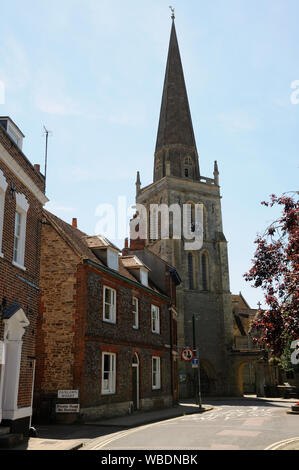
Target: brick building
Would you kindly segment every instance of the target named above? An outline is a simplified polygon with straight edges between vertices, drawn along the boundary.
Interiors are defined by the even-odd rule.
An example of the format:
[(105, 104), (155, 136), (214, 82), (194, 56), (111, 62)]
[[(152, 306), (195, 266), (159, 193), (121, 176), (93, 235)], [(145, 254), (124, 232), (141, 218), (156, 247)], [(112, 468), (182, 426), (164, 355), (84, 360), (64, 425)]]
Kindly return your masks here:
[(22, 151), (22, 142), (24, 135), (9, 117), (0, 117), (0, 124), (0, 426), (7, 427), (8, 432), (26, 435), (30, 426), (32, 411), (33, 384), (36, 358), (35, 353), (36, 325), (38, 310), (39, 270), (41, 235), (41, 219), (43, 206), (48, 200), (44, 193), (45, 181), (39, 170), (39, 166), (31, 164)]
[[(121, 256), (117, 248), (104, 237), (88, 236), (77, 228), (76, 218), (71, 225), (44, 210), (42, 230), (39, 330), (36, 375), (34, 398), (34, 414), (38, 421), (68, 422), (129, 413), (136, 409), (171, 406), (177, 398), (178, 393), (176, 363), (176, 326), (175, 289), (180, 280), (176, 271), (153, 254), (147, 253), (145, 262), (127, 247)], [(60, 390), (78, 391), (78, 398), (62, 399), (57, 396)], [(72, 413), (65, 412), (74, 405), (80, 407)]]

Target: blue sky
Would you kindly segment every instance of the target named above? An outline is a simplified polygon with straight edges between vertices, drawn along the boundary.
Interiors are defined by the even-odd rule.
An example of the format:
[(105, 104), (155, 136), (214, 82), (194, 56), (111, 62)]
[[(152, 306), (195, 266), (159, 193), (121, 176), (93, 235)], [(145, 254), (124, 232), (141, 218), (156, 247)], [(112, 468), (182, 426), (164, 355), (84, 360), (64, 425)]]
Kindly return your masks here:
[[(125, 196), (128, 206), (134, 203), (136, 171), (140, 171), (143, 186), (151, 183), (154, 152), (171, 24), (169, 3), (175, 7), (177, 32), (200, 161), (201, 175), (212, 177), (214, 160), (218, 161), (221, 188), (224, 232), (228, 241), (231, 290), (235, 294), (240, 290), (253, 308), (262, 297), (261, 292), (250, 287), (241, 276), (249, 269), (255, 248), (253, 240), (279, 213), (274, 209), (267, 209), (259, 204), (271, 195), (298, 189), (298, 147), (299, 105), (291, 103), (292, 83), (299, 78), (299, 4), (297, 0), (216, 0), (212, 1), (146, 0), (111, 1), (101, 0), (26, 1), (12, 0), (1, 5), (0, 56), (0, 79), (5, 86), (5, 103), (0, 105), (0, 114), (10, 116), (25, 134), (23, 150), (32, 163), (40, 163), (44, 169), (44, 124), (50, 131), (47, 182), (48, 209), (68, 222), (77, 216), (79, 228), (90, 234), (94, 233), (97, 221), (96, 207), (104, 202), (116, 205), (119, 196)], [(124, 240), (114, 240), (121, 249)]]

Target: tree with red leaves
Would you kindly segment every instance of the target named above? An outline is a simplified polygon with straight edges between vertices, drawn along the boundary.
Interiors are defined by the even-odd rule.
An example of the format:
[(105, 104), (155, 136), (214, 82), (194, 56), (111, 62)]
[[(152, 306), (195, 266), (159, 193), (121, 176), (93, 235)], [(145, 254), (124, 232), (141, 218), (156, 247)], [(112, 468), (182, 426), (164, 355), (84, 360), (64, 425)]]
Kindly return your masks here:
[(264, 234), (256, 239), (257, 248), (254, 256), (252, 268), (244, 276), (247, 281), (253, 281), (253, 286), (262, 288), (265, 293), (266, 309), (260, 309), (252, 325), (252, 329), (255, 333), (254, 341), (261, 343), (269, 350), (273, 356), (280, 357), (289, 345), (290, 341), (299, 338), (299, 200), (295, 200), (297, 192), (292, 198), (284, 194), (279, 198), (272, 194), (270, 202), (261, 202), (267, 207), (282, 206), (282, 215), (267, 228)]

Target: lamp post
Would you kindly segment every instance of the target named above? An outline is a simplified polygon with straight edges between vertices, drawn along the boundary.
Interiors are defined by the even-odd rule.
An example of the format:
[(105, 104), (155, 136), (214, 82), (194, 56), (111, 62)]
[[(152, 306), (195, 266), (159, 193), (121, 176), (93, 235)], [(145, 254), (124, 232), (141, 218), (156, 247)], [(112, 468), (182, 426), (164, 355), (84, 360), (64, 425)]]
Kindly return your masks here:
[(196, 357), (198, 361), (197, 372), (198, 370), (198, 403), (200, 410), (202, 407), (201, 386), (200, 377), (200, 371), (199, 352), (199, 346), (197, 345), (195, 327), (195, 317), (196, 315), (198, 319), (199, 314), (193, 314), (192, 318), (193, 334), (193, 349), (196, 353)]

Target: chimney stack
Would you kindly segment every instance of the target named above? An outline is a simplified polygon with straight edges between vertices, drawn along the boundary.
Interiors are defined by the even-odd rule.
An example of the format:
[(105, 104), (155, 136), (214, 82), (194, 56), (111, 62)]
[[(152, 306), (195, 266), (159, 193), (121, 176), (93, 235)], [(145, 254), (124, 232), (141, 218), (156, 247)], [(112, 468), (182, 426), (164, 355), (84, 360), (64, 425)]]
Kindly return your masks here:
[(34, 168), (36, 172), (37, 171), (39, 174), (40, 172), (40, 164), (34, 164)]
[(72, 218), (72, 226), (76, 228), (77, 228), (77, 218)]

